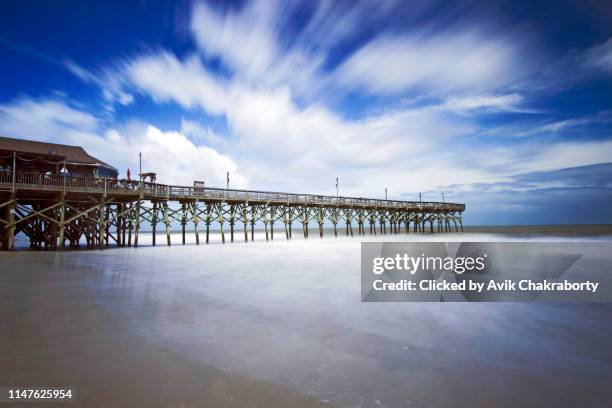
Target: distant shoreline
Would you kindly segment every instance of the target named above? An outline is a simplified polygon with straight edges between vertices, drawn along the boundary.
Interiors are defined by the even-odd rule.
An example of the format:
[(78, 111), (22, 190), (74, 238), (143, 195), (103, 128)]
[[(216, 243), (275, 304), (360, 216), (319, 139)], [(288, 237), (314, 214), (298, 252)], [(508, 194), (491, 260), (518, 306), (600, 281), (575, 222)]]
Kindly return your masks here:
[(560, 225), (510, 225), (488, 226), (464, 226), (464, 233), (502, 233), (517, 234), (521, 235), (525, 234), (530, 235), (534, 234), (541, 235), (583, 236), (604, 235), (612, 235), (612, 224), (564, 224)]

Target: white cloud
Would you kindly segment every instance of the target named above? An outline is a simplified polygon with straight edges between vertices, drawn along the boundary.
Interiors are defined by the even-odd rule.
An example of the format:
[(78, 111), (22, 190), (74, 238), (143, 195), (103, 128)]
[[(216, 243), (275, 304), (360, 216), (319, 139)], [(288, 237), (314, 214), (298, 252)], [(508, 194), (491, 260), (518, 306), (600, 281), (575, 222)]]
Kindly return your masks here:
[(71, 107), (59, 101), (49, 99), (45, 100), (37, 101), (26, 98), (20, 98), (12, 103), (0, 106), (0, 114), (2, 118), (2, 122), (0, 125), (10, 133), (11, 133), (26, 124), (31, 131), (31, 136), (42, 135), (53, 135), (55, 130), (68, 126), (75, 130), (86, 132), (90, 132), (95, 131), (97, 124), (97, 119), (91, 114)]
[(213, 147), (220, 146), (224, 146), (227, 144), (227, 140), (218, 135), (209, 127), (205, 127), (197, 121), (189, 120), (182, 118), (181, 123), (180, 132), (194, 141), (194, 143), (198, 145), (203, 144)]
[(608, 73), (612, 74), (612, 37), (604, 43), (593, 47), (587, 50), (585, 54), (585, 62), (588, 66), (603, 70)]
[(124, 131), (131, 149), (136, 155), (138, 150), (142, 151), (144, 162), (146, 166), (145, 170), (157, 172), (161, 179), (165, 183), (182, 185), (189, 184), (194, 180), (204, 180), (207, 184), (220, 186), (224, 184), (226, 172), (230, 172), (232, 180), (232, 186), (236, 188), (243, 188), (248, 186), (248, 180), (239, 170), (236, 162), (227, 155), (221, 154), (214, 149), (203, 145), (197, 146), (188, 138), (180, 132), (174, 131), (168, 131), (164, 132), (148, 124), (144, 130), (138, 127)]
[(261, 77), (277, 57), (276, 37), (274, 31), (274, 25), (277, 14), (276, 3), (271, 1), (263, 2), (248, 2), (239, 13), (231, 12), (224, 15), (214, 11), (204, 3), (198, 3), (194, 5), (192, 15), (191, 28), (195, 38), (200, 47), (209, 57), (219, 57), (232, 68), (250, 79), (255, 79)]
[(247, 2), (241, 9), (224, 12), (214, 9), (205, 3), (194, 4), (191, 22), (191, 29), (200, 51), (207, 58), (218, 58), (228, 69), (233, 82), (268, 87), (289, 86), (294, 96), (310, 99), (314, 98), (318, 91), (326, 86), (321, 70), (325, 57), (324, 53), (315, 51), (305, 45), (298, 39), (289, 46), (283, 45), (279, 33), (281, 21), (278, 16), (291, 12), (292, 4), (283, 4), (273, 1)]
[(386, 94), (396, 94), (410, 90), (431, 91), (435, 93), (446, 93), (460, 91), (477, 92), (504, 88), (521, 77), (527, 64), (524, 60), (519, 64), (521, 57), (514, 41), (504, 38), (497, 38), (486, 34), (473, 31), (459, 31), (454, 30), (432, 35), (422, 34), (412, 34), (376, 37), (348, 58), (338, 69), (337, 80), (350, 88), (356, 84), (371, 92)]
[(449, 111), (459, 113), (469, 113), (477, 111), (522, 111), (519, 106), (523, 99), (519, 94), (506, 94), (504, 95), (482, 95), (468, 96), (452, 97), (448, 98), (441, 104), (440, 108)]
[(142, 56), (125, 62), (122, 73), (116, 74), (122, 77), (124, 81), (128, 81), (142, 91), (148, 94), (157, 102), (175, 101), (184, 107), (190, 109), (199, 107), (210, 113), (216, 114), (223, 113), (227, 107), (227, 90), (223, 83), (206, 71), (197, 57), (192, 57), (183, 62), (179, 61), (175, 56), (167, 52), (159, 52), (159, 53)]
[(530, 145), (528, 150), (524, 152), (524, 160), (520, 162), (515, 166), (509, 166), (508, 171), (515, 171), (519, 173), (531, 171), (554, 170), (593, 164), (606, 163), (611, 161), (612, 141), (606, 140), (601, 140), (597, 141), (561, 142), (553, 144), (539, 145), (535, 148)]
[(188, 185), (194, 180), (203, 180), (213, 185), (223, 185), (225, 178), (225, 172), (230, 171), (232, 175), (232, 184), (237, 187), (247, 187), (248, 180), (231, 157), (205, 145), (197, 145), (184, 134), (177, 131), (164, 132), (153, 126), (132, 120), (120, 128), (105, 128), (90, 114), (68, 106), (58, 100), (35, 100), (23, 98), (10, 104), (0, 105), (0, 133), (4, 136), (82, 146), (92, 155), (118, 168), (122, 177), (129, 167), (135, 175), (138, 164), (138, 152), (143, 152), (144, 171), (157, 171), (159, 183)]

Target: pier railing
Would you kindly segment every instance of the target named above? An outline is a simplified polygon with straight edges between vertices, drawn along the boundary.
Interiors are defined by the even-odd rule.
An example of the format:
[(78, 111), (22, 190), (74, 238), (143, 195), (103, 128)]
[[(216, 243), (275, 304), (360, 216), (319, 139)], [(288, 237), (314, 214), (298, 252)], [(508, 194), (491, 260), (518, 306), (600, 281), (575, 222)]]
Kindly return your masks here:
[(54, 191), (70, 193), (92, 193), (134, 196), (139, 194), (143, 199), (156, 200), (193, 200), (235, 202), (264, 203), (268, 204), (318, 206), (329, 207), (354, 207), (446, 211), (464, 211), (465, 205), (456, 203), (407, 201), (338, 196), (321, 195), (249, 190), (229, 189), (205, 187), (177, 186), (131, 180), (103, 178), (80, 177), (33, 173), (25, 173), (19, 172), (14, 175), (9, 171), (0, 171), (0, 190), (25, 190)]

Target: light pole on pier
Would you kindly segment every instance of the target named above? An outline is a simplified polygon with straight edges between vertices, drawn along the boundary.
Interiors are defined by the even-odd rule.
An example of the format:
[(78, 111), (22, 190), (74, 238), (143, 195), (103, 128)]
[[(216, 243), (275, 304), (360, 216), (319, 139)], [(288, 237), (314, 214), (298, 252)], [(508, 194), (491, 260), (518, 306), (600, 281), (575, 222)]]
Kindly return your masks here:
[(142, 181), (142, 152), (139, 152), (139, 177)]
[(442, 199), (443, 205), (445, 202), (444, 191), (443, 193), (442, 191)]
[(339, 199), (339, 179), (340, 178), (336, 177), (336, 183), (337, 195), (337, 199)]
[(227, 172), (226, 185), (226, 189), (230, 190), (229, 189), (229, 185), (230, 179), (229, 171)]
[(388, 200), (388, 190), (386, 186), (385, 189), (385, 200)]
[(419, 194), (419, 207), (421, 207), (422, 201), (422, 196), (420, 192)]

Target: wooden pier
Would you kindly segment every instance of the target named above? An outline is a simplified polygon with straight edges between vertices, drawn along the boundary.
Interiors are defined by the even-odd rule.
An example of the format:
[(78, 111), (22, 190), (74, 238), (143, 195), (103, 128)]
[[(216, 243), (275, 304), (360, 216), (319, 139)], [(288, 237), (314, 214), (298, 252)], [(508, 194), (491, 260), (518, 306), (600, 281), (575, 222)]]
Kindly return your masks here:
[(324, 234), (324, 225), (332, 225), (334, 234), (363, 235), (463, 231), (462, 214), (465, 204), (434, 202), (419, 202), (229, 189), (176, 186), (140, 181), (119, 180), (114, 178), (87, 177), (4, 171), (0, 175), (0, 236), (3, 250), (13, 249), (15, 234), (22, 233), (28, 237), (32, 248), (49, 248), (80, 247), (81, 241), (85, 240), (87, 248), (103, 248), (111, 245), (122, 246), (138, 246), (144, 227), (150, 225), (153, 245), (157, 244), (156, 239), (160, 226), (165, 234), (167, 245), (171, 245), (171, 232), (173, 221), (180, 226), (182, 239), (180, 243), (185, 245), (187, 232), (194, 234), (196, 244), (209, 243), (211, 227), (219, 228), (222, 243), (237, 239), (254, 240), (256, 222), (264, 225), (266, 240), (273, 240), (276, 232), (291, 240), (295, 226), (301, 227), (303, 236), (309, 238), (312, 226), (321, 238)]

